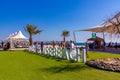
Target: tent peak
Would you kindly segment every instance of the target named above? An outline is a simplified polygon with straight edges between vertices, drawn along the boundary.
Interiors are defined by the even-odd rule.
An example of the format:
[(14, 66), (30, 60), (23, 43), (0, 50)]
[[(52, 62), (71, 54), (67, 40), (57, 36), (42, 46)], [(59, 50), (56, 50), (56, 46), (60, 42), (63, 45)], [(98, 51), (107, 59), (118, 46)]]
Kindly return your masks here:
[(20, 29), (19, 31), (11, 34), (9, 36), (7, 39), (27, 39), (27, 37), (25, 37), (22, 33)]

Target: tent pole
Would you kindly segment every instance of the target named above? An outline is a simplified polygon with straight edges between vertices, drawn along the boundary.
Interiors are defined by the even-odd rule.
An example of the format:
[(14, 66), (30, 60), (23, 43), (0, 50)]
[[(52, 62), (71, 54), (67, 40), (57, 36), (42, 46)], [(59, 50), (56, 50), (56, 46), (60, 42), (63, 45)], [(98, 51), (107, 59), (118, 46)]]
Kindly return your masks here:
[(105, 50), (105, 35), (103, 30), (103, 41), (104, 39), (103, 46), (104, 44), (103, 48), (104, 46), (103, 50)]
[(13, 46), (13, 42), (11, 37), (10, 40), (10, 44), (12, 46), (10, 46), (12, 50)]
[(73, 30), (74, 41), (76, 42), (75, 30), (74, 32)]
[(103, 30), (103, 38), (105, 42), (105, 35)]

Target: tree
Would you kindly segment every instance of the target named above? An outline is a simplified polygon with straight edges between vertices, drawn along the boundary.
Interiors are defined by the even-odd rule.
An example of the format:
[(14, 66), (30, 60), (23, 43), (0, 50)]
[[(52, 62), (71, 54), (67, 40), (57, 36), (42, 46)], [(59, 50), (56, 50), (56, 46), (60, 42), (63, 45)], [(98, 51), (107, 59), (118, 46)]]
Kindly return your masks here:
[(36, 28), (38, 27), (30, 24), (27, 24), (25, 28), (25, 31), (28, 32), (28, 33), (30, 37), (29, 38), (30, 45), (31, 47), (33, 45), (33, 41), (32, 36), (40, 33), (41, 32), (43, 31)]
[(70, 34), (70, 32), (66, 30), (65, 29), (62, 33), (64, 43), (66, 40), (66, 36), (67, 38)]

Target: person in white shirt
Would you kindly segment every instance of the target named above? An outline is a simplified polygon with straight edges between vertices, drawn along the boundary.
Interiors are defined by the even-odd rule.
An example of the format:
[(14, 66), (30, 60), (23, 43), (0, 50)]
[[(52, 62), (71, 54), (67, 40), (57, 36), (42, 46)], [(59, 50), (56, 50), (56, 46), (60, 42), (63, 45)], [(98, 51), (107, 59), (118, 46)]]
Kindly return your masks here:
[(71, 48), (74, 49), (74, 42), (73, 41), (69, 41), (71, 42)]
[(71, 50), (70, 55), (71, 59), (73, 60), (76, 55), (76, 50), (74, 45), (74, 41), (70, 41), (71, 44), (70, 45)]

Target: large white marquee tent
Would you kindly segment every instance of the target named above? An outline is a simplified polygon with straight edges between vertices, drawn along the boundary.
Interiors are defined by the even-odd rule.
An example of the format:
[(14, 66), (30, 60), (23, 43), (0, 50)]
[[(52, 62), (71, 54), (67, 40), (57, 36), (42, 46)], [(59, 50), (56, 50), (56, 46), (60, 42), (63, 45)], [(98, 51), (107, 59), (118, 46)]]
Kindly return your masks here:
[(24, 36), (21, 31), (20, 31), (10, 34), (8, 38), (6, 39), (8, 40), (12, 40), (10, 39), (15, 40), (27, 40), (27, 37)]
[(10, 36), (6, 38), (5, 41), (9, 41), (11, 45), (11, 48), (15, 48), (16, 46), (19, 47), (24, 47), (22, 46), (26, 47), (24, 46), (29, 43), (28, 38), (23, 35), (21, 31), (20, 31), (13, 33), (9, 35)]

